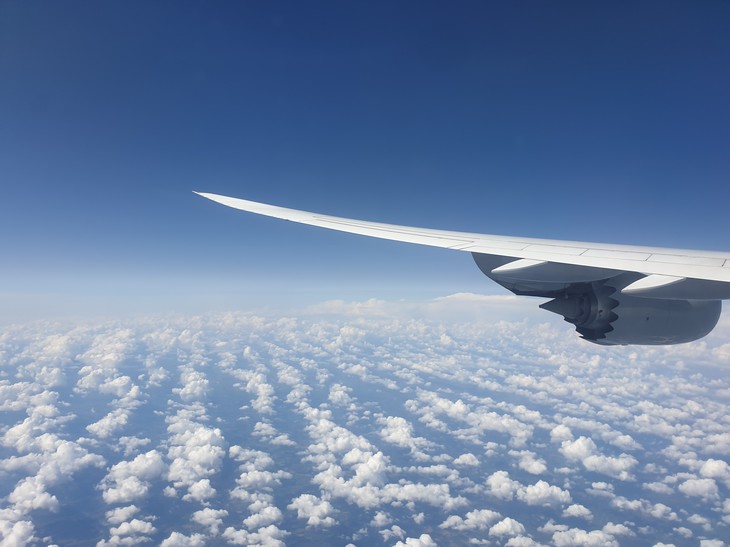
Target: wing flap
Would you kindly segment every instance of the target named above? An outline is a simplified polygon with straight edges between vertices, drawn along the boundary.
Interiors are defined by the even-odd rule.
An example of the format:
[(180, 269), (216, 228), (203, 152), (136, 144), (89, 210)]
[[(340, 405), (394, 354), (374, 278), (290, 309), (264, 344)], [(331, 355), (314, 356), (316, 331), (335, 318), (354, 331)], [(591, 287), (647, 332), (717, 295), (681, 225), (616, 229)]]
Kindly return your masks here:
[(700, 257), (683, 255), (674, 255), (655, 253), (650, 256), (647, 260), (651, 262), (659, 262), (671, 264), (690, 265), (722, 267), (725, 262), (726, 261), (721, 258)]

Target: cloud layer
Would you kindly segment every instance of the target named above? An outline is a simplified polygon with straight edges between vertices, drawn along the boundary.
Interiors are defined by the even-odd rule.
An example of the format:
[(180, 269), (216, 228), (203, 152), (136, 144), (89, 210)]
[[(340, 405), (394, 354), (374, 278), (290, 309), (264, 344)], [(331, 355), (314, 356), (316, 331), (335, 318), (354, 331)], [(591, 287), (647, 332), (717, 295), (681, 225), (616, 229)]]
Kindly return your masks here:
[[(229, 314), (189, 317), (159, 317), (91, 325), (38, 323), (9, 327), (0, 336), (0, 407), (2, 411), (0, 540), (11, 545), (38, 541), (62, 543), (201, 545), (212, 543), (282, 545), (304, 535), (329, 543), (427, 545), (462, 543), (518, 545), (620, 545), (627, 537), (637, 544), (711, 542), (730, 535), (730, 435), (727, 431), (730, 394), (730, 330), (726, 319), (706, 341), (673, 348), (598, 348), (577, 340), (564, 325), (487, 320), (480, 313), (485, 298), (462, 295), (423, 303), (329, 303), (287, 316)], [(49, 524), (48, 513), (82, 515), (67, 526)], [(99, 537), (87, 536), (100, 528), (107, 531)]]

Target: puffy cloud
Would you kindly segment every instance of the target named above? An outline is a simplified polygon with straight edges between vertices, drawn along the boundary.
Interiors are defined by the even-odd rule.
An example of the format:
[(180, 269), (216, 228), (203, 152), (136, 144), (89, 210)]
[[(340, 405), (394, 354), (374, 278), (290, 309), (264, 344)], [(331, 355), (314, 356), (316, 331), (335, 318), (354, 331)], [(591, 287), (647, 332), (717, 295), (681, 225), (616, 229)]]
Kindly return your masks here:
[(154, 526), (149, 522), (137, 519), (132, 519), (131, 521), (120, 523), (118, 527), (113, 527), (109, 530), (113, 536), (129, 536), (148, 535), (154, 533), (156, 530)]
[(284, 547), (285, 544), (283, 540), (289, 533), (272, 524), (263, 528), (259, 528), (256, 532), (252, 532), (245, 530), (237, 530), (232, 527), (227, 527), (221, 536), (229, 543), (236, 545), (261, 545), (265, 547)]
[(56, 496), (49, 494), (45, 489), (45, 485), (41, 479), (37, 477), (28, 477), (19, 481), (12, 492), (8, 495), (8, 501), (14, 505), (15, 510), (23, 514), (27, 513), (33, 510), (41, 509), (49, 511), (58, 511), (59, 505)]
[(251, 498), (251, 491), (260, 491), (271, 492), (275, 486), (280, 485), (282, 479), (287, 479), (292, 477), (291, 473), (283, 471), (270, 472), (267, 468), (273, 464), (273, 460), (265, 453), (252, 450), (231, 450), (237, 454), (236, 459), (243, 462), (239, 467), (241, 473), (236, 482), (237, 486), (231, 493), (232, 497), (245, 500)]
[(442, 507), (448, 511), (466, 504), (466, 500), (461, 497), (455, 497), (451, 496), (449, 486), (445, 484), (429, 484), (411, 483), (399, 484), (391, 483), (385, 485), (379, 493), (379, 497), (382, 503), (393, 503), (395, 502), (404, 503), (411, 506), (418, 502), (425, 503), (437, 507)]
[(536, 475), (544, 473), (547, 469), (546, 462), (542, 459), (537, 457), (535, 453), (527, 450), (520, 451), (512, 450), (508, 454), (519, 459), (519, 463), (518, 464), (519, 468), (531, 474), (536, 474)]
[(51, 485), (68, 480), (71, 476), (87, 467), (102, 467), (105, 462), (104, 458), (98, 455), (90, 453), (78, 444), (70, 441), (62, 440), (54, 435), (46, 434), (39, 436), (36, 440), (40, 453), (28, 455), (36, 470), (36, 476), (46, 484)]
[(50, 444), (56, 445), (61, 441), (52, 432), (73, 418), (73, 416), (62, 416), (56, 405), (58, 394), (44, 391), (29, 397), (27, 402), (31, 405), (25, 411), (28, 417), (5, 430), (0, 440), (3, 446), (14, 449), (21, 453), (34, 452), (47, 452), (53, 448)]
[(563, 511), (562, 516), (565, 517), (569, 517), (582, 518), (590, 521), (593, 517), (592, 513), (589, 509), (584, 506), (580, 504), (572, 504)]
[(335, 525), (336, 521), (331, 515), (335, 510), (329, 501), (320, 499), (316, 496), (309, 494), (304, 494), (293, 499), (291, 503), (288, 505), (288, 509), (296, 511), (298, 518), (307, 520), (307, 525), (311, 527), (329, 527)]
[(125, 375), (121, 375), (109, 379), (102, 383), (98, 387), (98, 392), (105, 394), (112, 395), (118, 398), (128, 397), (133, 399), (137, 397), (139, 392), (137, 386), (134, 385), (130, 377)]
[(548, 506), (565, 504), (571, 502), (571, 496), (569, 491), (565, 490), (541, 480), (532, 485), (524, 486), (520, 482), (510, 479), (508, 471), (497, 471), (488, 477), (486, 481), (488, 491), (491, 495), (500, 499), (507, 500), (518, 499), (530, 505)]
[(393, 539), (402, 539), (406, 538), (406, 534), (405, 530), (400, 527), (396, 525), (392, 525), (389, 529), (380, 530), (378, 533), (383, 537), (383, 541), (389, 541)]
[(707, 501), (717, 499), (719, 496), (719, 492), (717, 484), (714, 479), (706, 478), (701, 479), (689, 479), (680, 484), (678, 488), (681, 492), (688, 496), (695, 497), (700, 497)]
[(382, 511), (378, 511), (371, 521), (370, 526), (378, 528), (382, 528), (392, 523), (391, 517), (386, 513)]
[(25, 520), (15, 521), (0, 519), (0, 535), (1, 545), (9, 547), (29, 545), (36, 541), (35, 530), (32, 522)]
[(87, 431), (96, 436), (105, 439), (110, 437), (120, 429), (124, 427), (127, 423), (129, 418), (129, 412), (125, 409), (115, 409), (96, 422), (91, 424), (86, 427)]
[(210, 480), (206, 478), (193, 483), (188, 488), (188, 493), (181, 498), (185, 501), (193, 501), (203, 502), (215, 496), (217, 491), (211, 486)]
[(193, 534), (188, 536), (174, 530), (170, 535), (160, 543), (160, 547), (203, 547), (207, 544), (205, 536), (201, 534)]
[(253, 530), (273, 524), (279, 523), (283, 518), (283, 514), (277, 507), (265, 504), (262, 503), (259, 511), (244, 519), (243, 523), (248, 529)]
[[(281, 510), (272, 504), (274, 499), (272, 494), (274, 487), (281, 484), (281, 480), (293, 477), (290, 473), (283, 471), (277, 471), (273, 472), (267, 469), (275, 463), (270, 455), (262, 451), (246, 449), (234, 444), (229, 450), (230, 456), (240, 463), (239, 468), (241, 474), (236, 481), (237, 485), (230, 493), (231, 498), (238, 499), (249, 503), (248, 508), (251, 514), (242, 521), (247, 530), (237, 530), (232, 527), (226, 528), (222, 536), (228, 541), (235, 544), (263, 543), (274, 545), (281, 545), (281, 539), (287, 535), (276, 526), (283, 518)], [(210, 518), (214, 514), (208, 514), (205, 518)]]
[(239, 469), (247, 471), (252, 471), (265, 469), (273, 465), (274, 463), (273, 459), (266, 452), (250, 449), (245, 449), (237, 445), (233, 445), (228, 450), (229, 456), (238, 462), (240, 462)]
[(352, 396), (351, 398), (352, 389), (339, 383), (334, 383), (330, 388), (328, 399), (334, 404), (340, 406), (349, 406), (353, 401)]
[(204, 508), (204, 509), (194, 512), (192, 516), (193, 521), (209, 529), (210, 535), (217, 536), (223, 523), (223, 518), (228, 516), (228, 511), (224, 509), (217, 510), (210, 508)]
[(656, 482), (651, 483), (646, 483), (642, 485), (642, 488), (661, 494), (672, 494), (674, 490), (668, 485), (664, 483)]
[(120, 376), (117, 368), (122, 364), (134, 347), (134, 333), (132, 329), (120, 329), (103, 333), (96, 336), (91, 345), (85, 352), (77, 356), (78, 361), (85, 364), (78, 371), (79, 380), (76, 385), (77, 390), (81, 392), (90, 391), (99, 391), (110, 394), (118, 395), (118, 388), (124, 389), (127, 384), (127, 380), (121, 380), (121, 384), (115, 383)]
[(422, 448), (429, 448), (434, 444), (421, 437), (417, 437), (413, 435), (413, 427), (408, 421), (401, 417), (395, 416), (385, 416), (379, 418), (378, 422), (382, 427), (380, 435), (383, 440), (394, 445), (409, 448), (413, 454), (419, 459), (428, 459), (428, 456), (421, 451)]
[(433, 392), (424, 391), (419, 392), (418, 400), (407, 401), (406, 407), (420, 414), (422, 421), (439, 430), (450, 431), (443, 422), (437, 419), (440, 414), (452, 420), (464, 423), (467, 427), (456, 432), (457, 438), (481, 445), (481, 439), (484, 434), (489, 431), (499, 432), (510, 437), (510, 445), (518, 448), (524, 446), (528, 439), (532, 436), (534, 427), (506, 413), (501, 413), (481, 407), (473, 408), (461, 399), (454, 401)]
[(509, 473), (505, 471), (497, 471), (488, 477), (486, 481), (489, 493), (493, 496), (505, 500), (512, 500), (520, 490), (522, 486), (520, 483), (509, 478)]
[(259, 437), (274, 445), (280, 445), (293, 446), (297, 444), (290, 440), (288, 434), (280, 433), (271, 423), (264, 421), (260, 421), (255, 424), (253, 434), (255, 437)]
[(677, 514), (669, 507), (661, 503), (652, 503), (644, 499), (628, 499), (622, 496), (616, 496), (609, 494), (610, 505), (623, 511), (631, 511), (650, 516), (657, 519), (661, 519), (671, 521), (679, 520)]
[(206, 376), (203, 372), (193, 369), (187, 368), (182, 371), (180, 378), (180, 382), (183, 387), (179, 388), (174, 388), (172, 391), (178, 395), (180, 399), (186, 402), (191, 402), (201, 400), (205, 398), (208, 392), (209, 386), (209, 382)]
[(130, 518), (137, 513), (137, 507), (130, 506), (117, 511), (110, 511), (106, 513), (108, 522), (112, 524), (116, 523), (118, 525), (110, 527), (110, 536), (109, 540), (102, 540), (97, 543), (97, 547), (117, 545), (137, 545), (151, 541), (149, 536), (157, 531), (153, 524), (147, 520), (135, 518)]
[(425, 533), (416, 538), (407, 537), (404, 541), (398, 541), (393, 547), (436, 547), (437, 543), (432, 539), (430, 535)]
[(605, 493), (613, 493), (615, 487), (611, 484), (603, 481), (596, 482), (592, 482), (590, 491), (596, 493), (602, 492)]
[(247, 392), (255, 396), (251, 404), (256, 411), (263, 415), (268, 415), (273, 414), (273, 406), (276, 399), (274, 392), (273, 386), (266, 381), (266, 376), (261, 372), (254, 370), (235, 369), (227, 371), (241, 382), (239, 386)]
[(707, 478), (718, 479), (724, 481), (727, 486), (730, 487), (730, 466), (724, 460), (708, 459), (702, 466), (699, 471), (701, 476)]
[(622, 454), (617, 457), (610, 457), (598, 453), (597, 447), (593, 440), (586, 437), (582, 436), (573, 441), (567, 440), (562, 442), (560, 451), (567, 459), (575, 461), (580, 461), (587, 470), (605, 474), (623, 480), (633, 480), (633, 475), (629, 472), (639, 462), (633, 457), (626, 454)]
[(508, 517), (493, 525), (489, 530), (489, 535), (498, 537), (507, 536), (518, 536), (525, 533), (525, 527), (519, 522), (509, 517)]
[(147, 446), (151, 443), (151, 439), (147, 438), (141, 438), (129, 436), (122, 436), (117, 441), (118, 446), (117, 448), (122, 450), (125, 457), (129, 457), (135, 454), (139, 448)]
[(518, 499), (522, 500), (529, 505), (536, 505), (545, 506), (562, 505), (571, 501), (571, 496), (569, 492), (558, 487), (541, 480), (534, 484), (521, 488), (517, 495)]
[(560, 451), (564, 456), (570, 460), (583, 460), (594, 454), (597, 450), (597, 447), (593, 440), (587, 437), (582, 436), (573, 441), (569, 440), (563, 441), (561, 447)]
[(505, 544), (506, 547), (541, 547), (541, 545), (532, 539), (528, 537), (522, 536), (517, 536), (509, 539)]
[(475, 510), (467, 513), (464, 518), (456, 515), (449, 516), (444, 522), (439, 525), (439, 528), (447, 529), (449, 528), (459, 530), (484, 530), (488, 529), (492, 522), (501, 517), (500, 513), (485, 509), (483, 510)]
[(116, 508), (105, 513), (106, 519), (110, 524), (121, 524), (121, 523), (131, 519), (131, 517), (139, 512), (139, 508), (133, 504), (129, 506), (121, 507)]
[(453, 460), (453, 464), (457, 466), (479, 466), (479, 461), (475, 455), (471, 453), (464, 453), (458, 457)]
[(155, 449), (140, 455), (130, 461), (124, 461), (114, 465), (101, 482), (100, 486), (103, 492), (103, 498), (106, 503), (122, 503), (140, 499), (147, 495), (150, 485), (149, 481), (161, 476), (166, 468), (161, 456)]
[[(171, 461), (167, 474), (168, 480), (172, 482), (175, 488), (190, 487), (217, 472), (221, 465), (225, 454), (225, 443), (221, 430), (217, 428), (211, 428), (195, 420), (188, 410), (182, 409), (174, 416), (168, 418), (168, 432), (170, 436), (170, 446), (166, 455)], [(200, 491), (210, 493), (204, 484), (200, 484)], [(188, 493), (193, 496), (192, 492)]]
[(538, 528), (538, 531), (547, 534), (551, 534), (557, 531), (567, 531), (569, 528), (569, 526), (562, 524), (556, 524), (553, 519), (549, 519), (544, 525)]
[(551, 441), (554, 442), (558, 442), (562, 443), (564, 441), (573, 440), (573, 435), (571, 429), (563, 424), (559, 424), (552, 429), (550, 433)]
[(147, 495), (149, 488), (149, 483), (133, 476), (128, 476), (123, 478), (115, 478), (113, 483), (110, 482), (104, 489), (103, 496), (104, 501), (109, 504), (118, 503), (122, 503), (143, 498)]
[(386, 483), (389, 460), (381, 451), (376, 451), (368, 440), (332, 422), (332, 412), (313, 408), (307, 404), (306, 400), (300, 400), (299, 411), (309, 422), (307, 429), (313, 441), (309, 448), (310, 455), (305, 458), (318, 466), (319, 472), (312, 481), (331, 497), (340, 497), (361, 507), (372, 508), (385, 503), (404, 503), (411, 505), (419, 502), (423, 502), (449, 509), (463, 504), (467, 501), (461, 497), (451, 497), (448, 484), (421, 484), (402, 481), (395, 483)]
[[(73, 416), (63, 416), (54, 404), (57, 399), (57, 394), (35, 388), (36, 393), (26, 398), (20, 395), (31, 406), (26, 409), (27, 418), (14, 426), (6, 429), (1, 441), (5, 446), (27, 454), (20, 456), (12, 456), (0, 461), (0, 469), (11, 477), (24, 472), (30, 474), (19, 480), (5, 498), (8, 505), (0, 510), (0, 539), (3, 545), (23, 545), (34, 539), (35, 527), (26, 517), (35, 510), (58, 511), (61, 505), (57, 496), (47, 490), (69, 480), (86, 467), (101, 467), (105, 462), (101, 456), (92, 454), (75, 442), (60, 439), (52, 430), (62, 428)], [(8, 488), (14, 482), (10, 478), (7, 482)]]
[(616, 524), (609, 521), (602, 529), (602, 531), (610, 535), (615, 536), (635, 536), (634, 532), (624, 524)]
[(716, 433), (708, 436), (704, 439), (705, 443), (703, 447), (703, 451), (710, 454), (720, 454), (725, 455), (730, 454), (730, 433)]
[(572, 528), (565, 531), (558, 531), (553, 534), (552, 541), (556, 547), (586, 547), (590, 546), (603, 547), (619, 547), (619, 542), (612, 536), (600, 530), (594, 530), (589, 532), (581, 529)]
[(251, 490), (272, 490), (274, 486), (281, 484), (281, 479), (289, 478), (293, 475), (284, 471), (252, 470), (254, 471), (244, 471), (236, 481), (238, 487), (231, 492), (232, 497), (237, 497), (241, 499), (248, 499), (248, 495)]

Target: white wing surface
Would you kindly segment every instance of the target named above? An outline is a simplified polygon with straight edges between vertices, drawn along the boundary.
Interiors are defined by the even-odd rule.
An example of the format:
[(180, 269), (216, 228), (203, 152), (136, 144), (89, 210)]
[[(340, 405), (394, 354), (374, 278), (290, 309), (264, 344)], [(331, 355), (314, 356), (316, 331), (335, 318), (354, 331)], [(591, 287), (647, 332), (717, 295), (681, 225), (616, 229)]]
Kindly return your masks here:
[[(591, 243), (469, 233), (403, 226), (345, 218), (286, 208), (216, 194), (195, 192), (203, 197), (233, 208), (262, 215), (329, 229), (372, 237), (470, 252), (480, 268), (485, 274), (515, 293), (553, 298), (544, 308), (559, 313), (576, 326), (585, 339), (604, 344), (639, 343), (662, 344), (683, 342), (689, 340), (671, 334), (647, 337), (638, 332), (634, 339), (626, 335), (620, 339), (615, 334), (616, 327), (624, 322), (630, 308), (640, 311), (637, 316), (647, 316), (648, 304), (680, 309), (689, 305), (693, 312), (712, 308), (713, 324), (702, 336), (711, 330), (719, 317), (720, 300), (730, 298), (730, 253)], [(594, 315), (600, 311), (604, 322), (595, 338), (594, 317), (582, 331), (583, 315)], [(667, 319), (668, 310), (662, 309), (649, 314), (645, 322), (653, 325)], [(708, 324), (680, 310), (679, 315), (689, 322)], [(586, 302), (591, 299), (600, 301), (590, 311)], [(608, 314), (623, 318), (620, 322), (606, 320)]]

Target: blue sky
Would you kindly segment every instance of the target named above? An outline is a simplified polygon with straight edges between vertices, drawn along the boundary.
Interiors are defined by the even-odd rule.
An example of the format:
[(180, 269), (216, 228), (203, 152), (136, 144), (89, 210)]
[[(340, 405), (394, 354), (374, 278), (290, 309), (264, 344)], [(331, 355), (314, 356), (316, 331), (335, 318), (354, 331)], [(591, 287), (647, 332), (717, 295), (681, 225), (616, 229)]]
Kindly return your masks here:
[(727, 250), (730, 150), (730, 5), (726, 2), (462, 2), (455, 4), (428, 2), (64, 3), (3, 1), (0, 5), (0, 240), (3, 249), (2, 286), (3, 318), (124, 309), (200, 308), (337, 298), (434, 296), (459, 291), (501, 292), (480, 274), (468, 255), (330, 233), (238, 213), (201, 200), (191, 190), (209, 191), (345, 216), (416, 225), (516, 235)]

